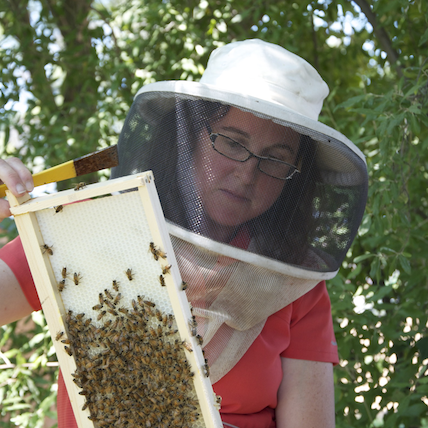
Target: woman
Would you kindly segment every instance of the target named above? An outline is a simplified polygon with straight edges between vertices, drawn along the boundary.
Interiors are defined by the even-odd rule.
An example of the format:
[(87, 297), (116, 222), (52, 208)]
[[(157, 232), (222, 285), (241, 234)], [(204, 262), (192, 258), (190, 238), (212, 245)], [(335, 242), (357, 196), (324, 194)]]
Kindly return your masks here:
[[(112, 171), (112, 178), (152, 169), (182, 277), (189, 285), (187, 295), (192, 304), (210, 367), (210, 375), (215, 392), (222, 397), (222, 418), (226, 426), (251, 427), (334, 427), (333, 364), (338, 362), (328, 298), (324, 280), (334, 276), (351, 244), (361, 220), (367, 193), (367, 173), (363, 155), (348, 139), (316, 121), (328, 88), (315, 70), (305, 61), (278, 46), (256, 40), (228, 44), (213, 52), (201, 82), (161, 82), (145, 86), (137, 95), (119, 139), (119, 166)], [(2, 293), (11, 299), (0, 322), (9, 322), (37, 308), (28, 278), (18, 267), (24, 263), (17, 241), (1, 252), (3, 274)], [(0, 176), (12, 190), (19, 184), (31, 189), (31, 175), (17, 160), (0, 162)], [(74, 426), (60, 420), (59, 426)]]

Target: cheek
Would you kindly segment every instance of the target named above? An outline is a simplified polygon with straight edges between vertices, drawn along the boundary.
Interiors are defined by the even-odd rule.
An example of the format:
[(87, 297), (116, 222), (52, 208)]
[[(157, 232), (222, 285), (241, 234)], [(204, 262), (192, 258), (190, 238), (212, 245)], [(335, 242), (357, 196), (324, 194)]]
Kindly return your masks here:
[(257, 184), (257, 188), (254, 196), (254, 200), (259, 202), (256, 203), (258, 212), (257, 215), (261, 214), (269, 209), (279, 197), (283, 189), (285, 183), (279, 180), (268, 177), (264, 178)]
[(196, 181), (201, 189), (212, 187), (224, 177), (228, 174), (229, 170), (228, 164), (225, 160), (224, 156), (220, 155), (210, 148), (209, 152), (200, 150), (195, 154), (196, 176)]

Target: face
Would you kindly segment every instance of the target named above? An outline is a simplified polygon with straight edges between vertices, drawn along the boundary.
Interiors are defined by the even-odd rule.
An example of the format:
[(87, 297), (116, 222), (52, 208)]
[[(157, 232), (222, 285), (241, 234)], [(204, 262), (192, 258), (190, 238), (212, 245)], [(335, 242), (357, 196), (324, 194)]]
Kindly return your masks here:
[[(257, 169), (258, 160), (253, 157), (244, 162), (240, 162), (227, 158), (214, 150), (207, 130), (202, 135), (195, 152), (196, 179), (200, 194), (206, 213), (215, 226), (221, 225), (226, 235), (237, 226), (258, 216), (270, 208), (279, 196), (286, 181), (270, 177)], [(299, 134), (292, 130), (232, 107), (227, 114), (218, 121), (210, 124), (213, 132), (222, 134), (240, 143), (253, 153), (257, 155), (274, 157), (294, 164), (299, 146)]]

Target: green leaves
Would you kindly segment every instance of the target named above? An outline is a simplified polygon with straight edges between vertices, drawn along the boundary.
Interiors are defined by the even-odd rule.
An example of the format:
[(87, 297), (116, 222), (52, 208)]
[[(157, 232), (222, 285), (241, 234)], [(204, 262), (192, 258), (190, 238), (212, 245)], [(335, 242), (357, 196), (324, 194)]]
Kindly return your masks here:
[(46, 418), (57, 418), (52, 408), (56, 400), (56, 391), (55, 387), (57, 372), (57, 366), (50, 367), (46, 364), (55, 360), (55, 356), (51, 353), (52, 344), (49, 332), (45, 327), (45, 323), (42, 311), (33, 316), (38, 322), (34, 323), (31, 317), (18, 323), (14, 323), (1, 327), (0, 344), (1, 349), (0, 360), (0, 384), (0, 427), (42, 427)]

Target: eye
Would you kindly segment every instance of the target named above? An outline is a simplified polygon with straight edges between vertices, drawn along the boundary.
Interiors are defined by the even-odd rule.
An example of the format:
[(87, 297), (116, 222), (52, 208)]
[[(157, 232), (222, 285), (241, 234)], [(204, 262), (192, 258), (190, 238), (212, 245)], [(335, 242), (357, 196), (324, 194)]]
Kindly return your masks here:
[(242, 150), (242, 146), (236, 141), (233, 140), (226, 136), (220, 134), (218, 135), (219, 141), (219, 143), (223, 145), (221, 146), (227, 147), (228, 150), (238, 151)]
[(294, 150), (290, 147), (285, 145), (279, 145), (281, 146), (270, 147), (267, 152), (267, 153), (263, 155), (270, 159), (282, 161), (282, 162), (293, 163), (293, 162), (295, 158)]

